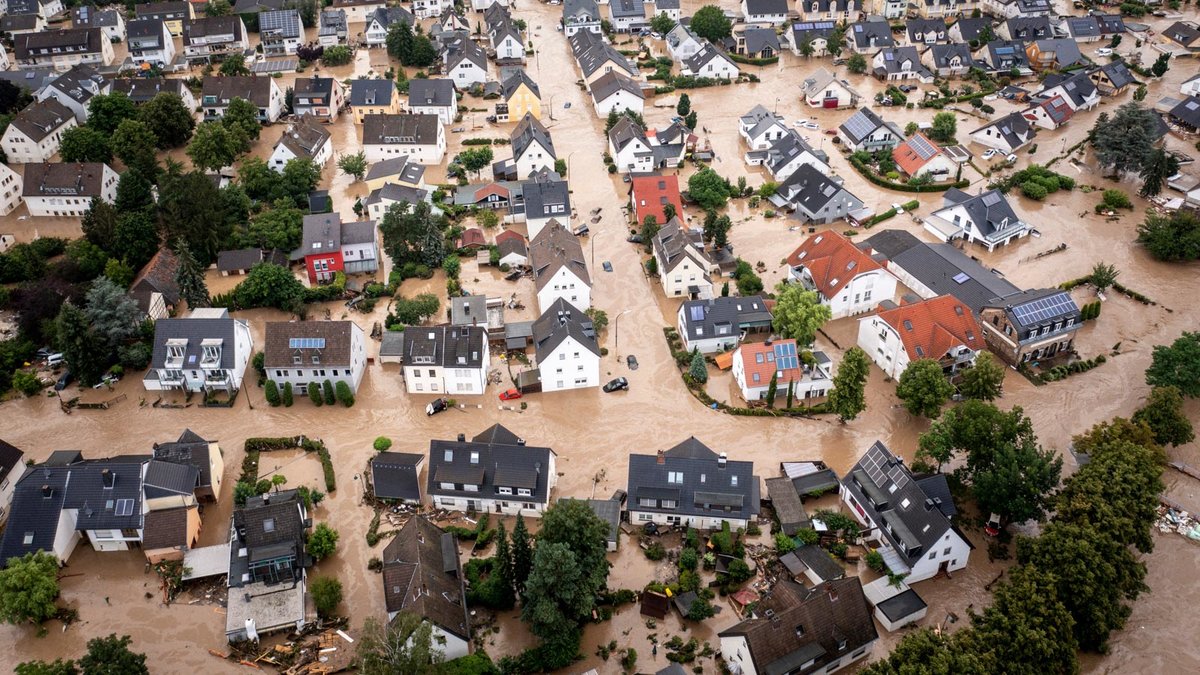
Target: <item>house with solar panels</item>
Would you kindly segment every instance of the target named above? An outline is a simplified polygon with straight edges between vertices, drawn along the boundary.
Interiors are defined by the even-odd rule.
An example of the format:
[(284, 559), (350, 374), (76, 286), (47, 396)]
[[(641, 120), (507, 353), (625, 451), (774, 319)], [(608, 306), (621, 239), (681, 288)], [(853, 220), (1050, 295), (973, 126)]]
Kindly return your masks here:
[(901, 129), (893, 122), (884, 120), (868, 107), (863, 107), (838, 127), (838, 136), (851, 152), (862, 150), (873, 152), (880, 149), (891, 148), (901, 142), (905, 137)]
[(989, 72), (995, 74), (1007, 74), (1015, 69), (1020, 75), (1031, 75), (1033, 71), (1030, 66), (1026, 51), (1026, 44), (1021, 41), (1009, 41), (996, 39), (989, 42), (980, 52), (977, 61)]
[(1031, 227), (1015, 212), (1005, 196), (997, 190), (990, 190), (977, 195), (971, 195), (956, 188), (950, 188), (944, 195), (944, 206), (931, 214), (925, 221), (925, 229), (945, 242), (960, 238), (984, 246), (990, 251), (1024, 237), (1029, 234)]
[(891, 573), (908, 575), (904, 580), (910, 584), (965, 568), (973, 546), (952, 520), (957, 514), (944, 474), (917, 476), (880, 441), (876, 441), (843, 479), (840, 488), (841, 499), (864, 528), (863, 540), (876, 545)]
[(804, 21), (793, 23), (785, 29), (782, 39), (785, 46), (791, 49), (798, 57), (803, 55), (804, 45), (808, 45), (812, 50), (812, 56), (818, 58), (825, 56), (829, 53), (829, 41), (834, 37), (837, 27), (836, 21)]
[(326, 382), (345, 382), (355, 393), (362, 379), (366, 363), (364, 330), (352, 321), (307, 321), (303, 322), (268, 322), (265, 329), (264, 350), (264, 367), (267, 378), (281, 387), (291, 384), (297, 396), (306, 394), (309, 384)]
[(1053, 288), (1027, 290), (990, 300), (980, 308), (980, 318), (986, 343), (1000, 357), (1013, 366), (1073, 352), (1073, 340), (1082, 323), (1078, 306), (1066, 291)]
[(259, 13), (259, 30), (262, 48), (265, 56), (294, 55), (304, 39), (304, 32), (301, 18), (298, 11), (294, 9), (273, 10)]
[(875, 18), (851, 24), (847, 36), (847, 44), (853, 51), (864, 54), (873, 53), (877, 50), (895, 46), (895, 41), (892, 35), (890, 26), (886, 20)]
[(928, 174), (935, 181), (945, 181), (951, 178), (958, 169), (958, 163), (932, 142), (923, 134), (918, 132), (895, 147), (892, 152), (893, 159), (902, 173), (910, 178)]
[(734, 351), (732, 362), (732, 373), (745, 401), (767, 401), (770, 394), (771, 380), (775, 380), (775, 396), (786, 399), (789, 389), (797, 402), (825, 397), (832, 387), (833, 368), (831, 359), (822, 351), (800, 351), (794, 339), (783, 339), (756, 343), (744, 343)]

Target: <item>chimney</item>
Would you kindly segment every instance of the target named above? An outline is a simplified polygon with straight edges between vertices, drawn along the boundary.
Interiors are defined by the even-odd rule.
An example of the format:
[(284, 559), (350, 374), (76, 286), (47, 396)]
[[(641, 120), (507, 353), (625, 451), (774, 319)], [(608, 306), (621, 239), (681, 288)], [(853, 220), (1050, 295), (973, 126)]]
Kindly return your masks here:
[(657, 465), (665, 465), (665, 451), (660, 449), (657, 453)]
[(104, 488), (109, 489), (113, 488), (115, 484), (115, 476), (110, 469), (106, 468), (101, 471), (102, 480)]
[(41, 487), (42, 494), (44, 498), (49, 498), (52, 496), (53, 492), (52, 488), (49, 485), (45, 484)]
[(725, 469), (727, 464), (727, 456), (725, 452), (720, 452), (718, 460), (718, 469)]
[(457, 437), (458, 442), (465, 442), (465, 434), (459, 433)]
[(269, 503), (270, 497), (270, 493), (268, 492), (269, 493), (264, 493), (262, 496), (262, 501), (263, 505), (268, 505)]
[(935, 504), (934, 500), (927, 498), (925, 501), (925, 507), (926, 511), (931, 511)]

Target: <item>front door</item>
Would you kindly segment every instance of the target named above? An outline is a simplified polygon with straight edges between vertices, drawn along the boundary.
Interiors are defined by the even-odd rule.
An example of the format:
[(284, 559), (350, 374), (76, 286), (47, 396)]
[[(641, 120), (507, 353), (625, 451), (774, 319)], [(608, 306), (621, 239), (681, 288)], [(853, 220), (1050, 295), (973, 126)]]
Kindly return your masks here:
[(950, 562), (945, 560), (944, 560), (939, 564), (938, 575), (948, 574), (950, 569), (948, 569)]

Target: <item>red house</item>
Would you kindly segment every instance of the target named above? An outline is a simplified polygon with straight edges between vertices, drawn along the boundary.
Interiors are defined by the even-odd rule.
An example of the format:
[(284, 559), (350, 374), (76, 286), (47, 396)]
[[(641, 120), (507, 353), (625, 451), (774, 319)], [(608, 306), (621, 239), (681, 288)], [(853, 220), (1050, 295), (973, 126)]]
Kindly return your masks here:
[(304, 259), (309, 282), (313, 284), (331, 282), (338, 271), (348, 274), (373, 273), (379, 269), (375, 221), (343, 223), (340, 216), (335, 213), (305, 215), (303, 222), (303, 244), (292, 256), (293, 260)]
[(664, 225), (669, 220), (664, 213), (664, 205), (673, 204), (676, 213), (682, 220), (683, 212), (678, 181), (678, 177), (674, 175), (665, 176), (645, 176), (632, 178), (631, 196), (637, 224), (643, 223), (646, 216), (653, 215), (659, 225)]

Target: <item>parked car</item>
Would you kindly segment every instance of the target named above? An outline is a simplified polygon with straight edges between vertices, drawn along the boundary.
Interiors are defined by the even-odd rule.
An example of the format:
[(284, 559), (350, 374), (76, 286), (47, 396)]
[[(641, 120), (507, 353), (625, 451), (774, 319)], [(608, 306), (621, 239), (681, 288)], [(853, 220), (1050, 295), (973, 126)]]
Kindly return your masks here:
[(502, 401), (514, 400), (522, 398), (522, 394), (519, 390), (514, 388), (510, 388), (499, 395), (499, 399)]
[(638, 234), (634, 234), (627, 237), (627, 242), (631, 243), (640, 244), (644, 242), (642, 235)]
[(47, 367), (54, 368), (62, 364), (64, 360), (64, 355), (61, 353), (53, 353), (45, 356)]
[(59, 377), (55, 384), (54, 389), (56, 391), (61, 391), (67, 388), (71, 382), (73, 382), (75, 378), (72, 372), (68, 370)]
[(443, 398), (438, 398), (429, 403), (426, 408), (426, 413), (428, 417), (446, 410), (449, 406), (447, 401)]
[(810, 130), (819, 130), (820, 126), (816, 123), (808, 120), (797, 120), (794, 122), (794, 126)]
[(982, 159), (988, 160), (997, 155), (999, 151), (995, 149), (987, 149), (982, 155)]
[(1112, 54), (1113, 50), (1107, 47), (1102, 47), (1097, 50), (1096, 53), (1099, 56), (1108, 56)]
[(628, 382), (626, 378), (622, 377), (619, 377), (612, 380), (603, 386), (603, 391), (609, 393), (620, 390), (628, 390)]
[(1006, 162), (1011, 165), (1016, 163), (1018, 158), (1017, 158), (1016, 154), (1009, 154), (1006, 158)]
[(637, 370), (639, 366), (636, 356), (630, 354), (627, 358), (627, 363), (628, 367), (632, 370)]
[(916, 90), (916, 87), (913, 85), (904, 84), (897, 87), (901, 92), (908, 93)]

